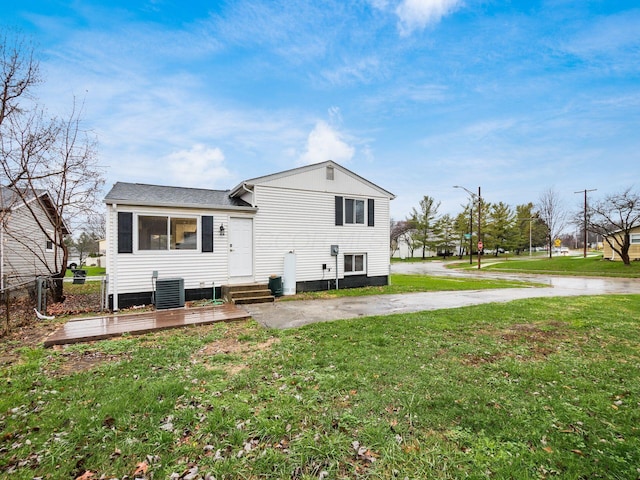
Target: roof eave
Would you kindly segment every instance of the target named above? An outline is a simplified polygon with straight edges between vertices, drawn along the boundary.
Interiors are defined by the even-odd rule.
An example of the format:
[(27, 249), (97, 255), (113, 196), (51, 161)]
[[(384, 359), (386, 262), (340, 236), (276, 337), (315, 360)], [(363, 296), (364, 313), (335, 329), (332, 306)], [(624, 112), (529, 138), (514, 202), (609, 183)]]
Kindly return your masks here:
[(216, 205), (214, 204), (178, 204), (167, 202), (157, 202), (133, 201), (125, 199), (111, 199), (105, 198), (104, 202), (107, 205), (111, 205), (116, 204), (116, 205), (139, 206), (156, 207), (169, 208), (186, 208), (202, 210), (216, 210), (233, 211), (256, 212), (258, 208), (249, 206)]

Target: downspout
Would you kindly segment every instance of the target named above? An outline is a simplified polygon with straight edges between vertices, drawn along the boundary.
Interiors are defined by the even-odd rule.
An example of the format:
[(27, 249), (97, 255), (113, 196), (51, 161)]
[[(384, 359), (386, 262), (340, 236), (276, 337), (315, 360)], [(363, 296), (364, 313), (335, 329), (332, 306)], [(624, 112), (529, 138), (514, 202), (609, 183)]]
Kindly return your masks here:
[(254, 209), (255, 207), (255, 192), (247, 188), (245, 183), (242, 183), (242, 187), (246, 192), (251, 194), (251, 200), (252, 198), (251, 205)]
[(117, 264), (117, 254), (118, 248), (113, 248), (118, 239), (117, 227), (114, 241), (113, 215), (116, 214), (116, 226), (117, 224), (117, 204), (113, 202), (112, 207), (113, 213), (108, 225), (108, 232), (109, 239), (106, 241), (110, 251), (107, 252), (109, 267), (109, 273), (107, 277), (107, 287), (112, 291), (113, 299), (112, 305), (114, 313), (119, 310), (118, 301), (118, 274), (115, 267)]

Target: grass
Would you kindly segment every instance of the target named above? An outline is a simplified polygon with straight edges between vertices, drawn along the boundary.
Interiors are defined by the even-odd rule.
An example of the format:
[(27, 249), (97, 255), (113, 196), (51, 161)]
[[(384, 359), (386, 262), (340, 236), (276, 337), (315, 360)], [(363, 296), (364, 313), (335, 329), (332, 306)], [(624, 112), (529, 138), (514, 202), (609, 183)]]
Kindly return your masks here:
[[(80, 270), (85, 270), (87, 272), (87, 276), (91, 277), (94, 276), (102, 276), (106, 274), (106, 268), (104, 267), (84, 266), (80, 268), (82, 269)], [(73, 273), (72, 269), (67, 269), (66, 272), (65, 277), (73, 277)]]
[(617, 262), (605, 260), (600, 256), (592, 256), (587, 258), (572, 256), (558, 256), (550, 259), (547, 257), (530, 260), (504, 261), (493, 263), (487, 258), (484, 269), (491, 270), (527, 273), (538, 273), (585, 276), (599, 276), (636, 278), (640, 277), (640, 262), (633, 262), (629, 265), (625, 265), (621, 262)]
[(47, 478), (75, 478), (87, 471), (104, 478), (147, 475), (162, 479), (195, 471), (223, 478), (372, 478), (637, 478), (640, 461), (640, 296), (605, 296), (531, 300), (439, 311), (323, 323), (286, 331), (266, 331), (253, 322), (215, 325), (93, 343), (53, 351), (31, 346), (18, 350), (18, 358), (0, 368), (3, 394), (0, 398), (0, 468), (16, 479)]
[(383, 286), (354, 288), (300, 293), (295, 295), (282, 297), (280, 301), (358, 296), (365, 296), (385, 294), (392, 294), (433, 291), (473, 290), (501, 288), (518, 288), (535, 285), (533, 283), (511, 280), (476, 278), (457, 278), (437, 276), (398, 274), (391, 274), (390, 279), (390, 285)]

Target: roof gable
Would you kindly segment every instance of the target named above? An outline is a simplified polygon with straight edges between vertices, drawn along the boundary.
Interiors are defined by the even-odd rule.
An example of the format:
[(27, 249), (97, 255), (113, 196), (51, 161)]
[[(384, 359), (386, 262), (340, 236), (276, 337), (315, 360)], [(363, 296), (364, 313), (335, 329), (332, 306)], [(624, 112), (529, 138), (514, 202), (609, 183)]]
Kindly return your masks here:
[[(44, 190), (27, 191), (23, 192), (24, 200), (19, 193), (12, 189), (4, 186), (0, 186), (0, 211), (7, 210), (13, 210), (26, 207), (29, 203), (37, 202), (42, 209), (47, 215), (53, 227), (57, 224), (58, 212), (56, 207), (48, 192)], [(62, 234), (65, 235), (72, 233), (63, 219), (61, 222)]]
[[(247, 180), (243, 182), (231, 190), (231, 196), (241, 196), (245, 191), (244, 186), (252, 187), (256, 185), (295, 188), (318, 191), (343, 192), (366, 195), (373, 194), (393, 199), (395, 195), (340, 165), (330, 160), (323, 162), (305, 166)], [(327, 179), (327, 167), (333, 168), (334, 180)]]

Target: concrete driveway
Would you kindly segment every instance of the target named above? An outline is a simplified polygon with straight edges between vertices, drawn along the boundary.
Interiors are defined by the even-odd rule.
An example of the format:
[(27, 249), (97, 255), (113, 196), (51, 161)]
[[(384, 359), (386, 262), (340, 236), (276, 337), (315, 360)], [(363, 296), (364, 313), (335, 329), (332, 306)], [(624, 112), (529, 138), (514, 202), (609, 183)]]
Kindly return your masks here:
[(376, 315), (383, 315), (443, 309), (497, 302), (506, 302), (526, 298), (574, 296), (612, 294), (640, 294), (640, 279), (631, 279), (547, 276), (543, 275), (518, 275), (471, 271), (454, 271), (446, 270), (441, 262), (427, 262), (418, 264), (392, 264), (392, 273), (419, 273), (432, 275), (461, 276), (481, 276), (487, 278), (502, 278), (526, 280), (549, 285), (545, 287), (534, 287), (446, 292), (428, 292), (358, 297), (347, 297), (332, 299), (276, 302), (272, 304), (258, 304), (244, 306), (255, 320), (266, 327), (283, 329), (297, 327), (311, 323)]

